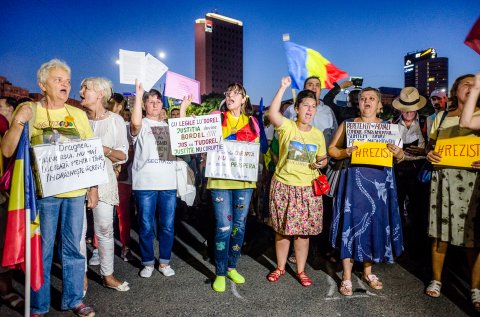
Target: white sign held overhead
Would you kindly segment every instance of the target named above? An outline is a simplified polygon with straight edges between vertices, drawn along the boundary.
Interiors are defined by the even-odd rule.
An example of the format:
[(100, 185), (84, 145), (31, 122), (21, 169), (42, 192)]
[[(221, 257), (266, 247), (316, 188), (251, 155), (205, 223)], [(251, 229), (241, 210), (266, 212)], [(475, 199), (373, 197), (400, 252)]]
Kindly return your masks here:
[(155, 84), (165, 73), (168, 69), (168, 67), (152, 55), (148, 53), (145, 57), (145, 52), (139, 52), (120, 49), (119, 52), (120, 76), (120, 83), (125, 84), (135, 84), (135, 79), (138, 79), (142, 84), (145, 91), (149, 91)]

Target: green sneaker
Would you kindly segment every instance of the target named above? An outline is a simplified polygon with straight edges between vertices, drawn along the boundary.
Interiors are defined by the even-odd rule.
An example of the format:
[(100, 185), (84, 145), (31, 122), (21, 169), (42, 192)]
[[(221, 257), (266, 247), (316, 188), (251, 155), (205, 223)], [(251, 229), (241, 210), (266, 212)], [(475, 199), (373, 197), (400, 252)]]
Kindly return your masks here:
[(225, 276), (216, 276), (216, 278), (212, 286), (213, 290), (216, 292), (225, 292), (226, 288), (226, 281)]
[(245, 278), (241, 275), (240, 275), (236, 269), (233, 269), (227, 272), (228, 279), (229, 278), (236, 284), (244, 284), (245, 282)]

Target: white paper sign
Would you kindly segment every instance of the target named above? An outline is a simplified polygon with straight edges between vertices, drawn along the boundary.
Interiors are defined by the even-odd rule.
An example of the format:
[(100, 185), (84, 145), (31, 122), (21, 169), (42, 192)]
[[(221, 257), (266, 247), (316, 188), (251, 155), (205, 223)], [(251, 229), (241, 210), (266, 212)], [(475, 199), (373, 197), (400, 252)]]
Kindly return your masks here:
[(177, 99), (182, 99), (186, 96), (191, 95), (192, 97), (192, 101), (197, 104), (201, 104), (200, 93), (200, 82), (198, 81), (184, 76), (170, 71), (168, 71), (166, 76), (165, 89), (165, 95)]
[(260, 143), (255, 143), (232, 141), (224, 141), (222, 142), (223, 146), (223, 150), (211, 152), (208, 152), (206, 166), (205, 176), (215, 178), (248, 181), (257, 181), (258, 177), (259, 156), (260, 148)]
[(397, 124), (383, 123), (376, 123), (354, 122), (346, 122), (346, 129), (347, 147), (352, 147), (354, 139), (355, 140), (368, 142), (372, 142), (396, 144), (397, 146), (402, 147), (403, 143), (401, 137), (399, 127)]
[(60, 144), (45, 144), (34, 146), (33, 148), (37, 170), (40, 177), (41, 188), (43, 197), (47, 197), (79, 189), (87, 188), (93, 186), (103, 184), (108, 182), (108, 178), (101, 140), (97, 138), (93, 138), (88, 140), (75, 142), (71, 142)]
[(216, 151), (222, 148), (221, 142), (222, 138), (222, 132), (220, 114), (213, 114), (201, 116), (182, 118), (172, 118), (168, 120), (172, 153), (174, 155), (182, 155), (199, 153), (212, 151)]
[(119, 52), (120, 74), (120, 83), (125, 84), (135, 84), (135, 79), (138, 79), (142, 84), (145, 91), (149, 91), (155, 84), (165, 73), (168, 69), (168, 67), (149, 53), (145, 57), (145, 52), (139, 52), (120, 49)]

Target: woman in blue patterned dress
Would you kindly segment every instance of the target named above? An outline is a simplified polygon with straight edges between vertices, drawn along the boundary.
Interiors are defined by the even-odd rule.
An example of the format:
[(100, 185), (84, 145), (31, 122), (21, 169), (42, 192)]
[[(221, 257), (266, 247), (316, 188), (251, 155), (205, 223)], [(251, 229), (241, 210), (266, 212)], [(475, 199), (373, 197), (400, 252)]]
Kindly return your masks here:
[[(372, 289), (383, 289), (383, 284), (372, 272), (373, 263), (385, 262), (392, 263), (395, 256), (399, 255), (403, 250), (401, 222), (398, 205), (395, 178), (392, 168), (372, 165), (349, 166), (341, 171), (337, 194), (335, 198), (331, 240), (332, 246), (339, 249), (342, 261), (343, 271), (342, 281), (339, 290), (342, 295), (349, 296), (353, 294), (351, 278), (351, 274), (354, 261), (363, 262), (363, 278)], [(355, 118), (347, 121), (370, 123), (382, 123), (381, 119), (376, 116), (382, 108), (380, 91), (370, 87), (362, 90), (359, 95), (360, 117)], [(339, 127), (334, 136), (328, 149), (329, 155), (333, 158), (339, 160), (345, 159), (345, 165), (349, 165), (351, 154), (358, 148), (354, 146), (346, 147), (345, 126), (345, 121)], [(402, 148), (392, 144), (386, 146), (393, 155), (394, 162), (400, 162), (405, 158)]]

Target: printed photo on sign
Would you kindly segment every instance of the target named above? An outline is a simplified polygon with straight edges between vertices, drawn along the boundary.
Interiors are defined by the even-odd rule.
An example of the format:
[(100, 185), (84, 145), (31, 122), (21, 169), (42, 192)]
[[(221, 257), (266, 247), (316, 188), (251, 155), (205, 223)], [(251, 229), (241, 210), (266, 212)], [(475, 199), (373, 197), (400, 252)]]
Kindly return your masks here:
[[(288, 154), (287, 159), (302, 162), (310, 163), (312, 159), (316, 157), (317, 147), (316, 145), (312, 144), (306, 144), (306, 145), (300, 142), (296, 141), (290, 141), (288, 149)], [(304, 150), (306, 149), (307, 151)]]

